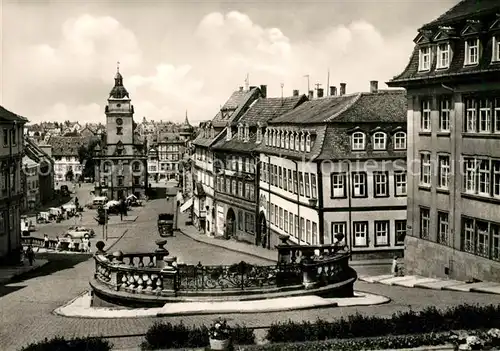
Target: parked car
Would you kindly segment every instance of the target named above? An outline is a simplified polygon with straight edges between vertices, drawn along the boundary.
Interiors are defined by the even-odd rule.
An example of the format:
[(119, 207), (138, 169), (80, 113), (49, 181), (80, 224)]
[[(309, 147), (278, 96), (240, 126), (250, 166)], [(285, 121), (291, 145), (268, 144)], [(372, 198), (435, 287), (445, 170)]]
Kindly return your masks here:
[(86, 227), (81, 227), (75, 226), (77, 227), (70, 227), (68, 231), (66, 232), (64, 236), (65, 238), (80, 239), (84, 238), (86, 236), (91, 237), (95, 236), (95, 234), (94, 230), (85, 228)]

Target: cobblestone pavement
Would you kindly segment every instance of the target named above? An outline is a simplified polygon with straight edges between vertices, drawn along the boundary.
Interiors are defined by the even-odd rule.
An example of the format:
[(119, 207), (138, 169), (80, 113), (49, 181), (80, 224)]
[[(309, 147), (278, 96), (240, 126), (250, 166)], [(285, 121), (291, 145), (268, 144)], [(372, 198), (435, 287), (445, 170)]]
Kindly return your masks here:
[[(52, 311), (88, 289), (88, 280), (94, 271), (94, 264), (91, 258), (82, 261), (82, 255), (57, 255), (59, 262), (53, 262), (40, 270), (24, 277), (16, 282), (0, 288), (0, 350), (17, 350), (28, 343), (59, 335), (68, 337), (77, 336), (96, 336), (100, 335), (110, 337), (116, 348), (130, 348), (137, 347), (142, 337), (115, 337), (143, 333), (156, 321), (168, 321), (175, 323), (182, 321), (187, 324), (206, 324), (212, 321), (216, 316), (196, 316), (153, 318), (91, 319), (66, 318), (52, 314)], [(233, 314), (227, 315), (228, 320), (252, 326), (267, 326), (273, 322), (287, 320), (313, 320), (320, 318), (328, 320), (358, 312), (365, 314), (389, 315), (395, 312), (411, 308), (415, 310), (431, 305), (441, 308), (462, 303), (479, 304), (500, 303), (500, 296), (471, 293), (413, 289), (364, 283), (359, 281), (356, 285), (357, 290), (388, 296), (392, 299), (391, 303), (383, 305), (358, 307), (334, 308), (289, 312), (249, 314)], [(179, 233), (176, 237), (169, 238), (167, 246), (172, 255), (177, 255), (182, 261), (194, 263), (200, 261), (206, 264), (231, 263), (241, 261), (260, 263), (259, 259), (196, 242)], [(129, 231), (111, 250), (142, 251), (155, 248), (154, 240), (158, 238), (156, 227), (157, 212), (161, 212), (163, 200), (156, 200), (148, 203), (145, 208), (137, 210), (138, 218), (136, 222), (122, 225)], [(366, 274), (363, 267), (356, 267), (360, 274)]]

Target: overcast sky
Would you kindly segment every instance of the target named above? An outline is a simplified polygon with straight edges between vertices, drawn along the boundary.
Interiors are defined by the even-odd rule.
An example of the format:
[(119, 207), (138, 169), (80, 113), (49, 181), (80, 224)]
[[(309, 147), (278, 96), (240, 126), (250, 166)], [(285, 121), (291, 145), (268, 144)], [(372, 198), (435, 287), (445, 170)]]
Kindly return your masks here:
[(347, 82), (347, 92), (368, 91), (370, 80), (378, 80), (380, 88), (386, 88), (385, 82), (403, 70), (413, 47), (412, 41), (421, 25), (434, 19), (455, 4), (457, 0), (334, 1), (263, 0), (243, 1), (122, 1), (30, 0), (23, 1), (2, 0), (1, 14), (0, 104), (14, 112), (27, 117), (33, 122), (45, 120), (77, 120), (81, 122), (105, 122), (104, 107), (113, 84), (117, 60), (135, 109), (135, 118), (138, 122), (144, 116), (149, 119), (183, 121), (186, 109), (192, 123), (212, 118), (231, 93), (245, 84), (245, 75), (249, 74), (250, 85), (268, 84), (268, 96), (280, 96), (282, 83), (285, 96), (291, 95), (294, 88), (306, 94), (307, 80), (303, 75), (310, 74), (311, 90), (316, 82), (326, 86), (328, 68), (330, 72), (330, 85)]

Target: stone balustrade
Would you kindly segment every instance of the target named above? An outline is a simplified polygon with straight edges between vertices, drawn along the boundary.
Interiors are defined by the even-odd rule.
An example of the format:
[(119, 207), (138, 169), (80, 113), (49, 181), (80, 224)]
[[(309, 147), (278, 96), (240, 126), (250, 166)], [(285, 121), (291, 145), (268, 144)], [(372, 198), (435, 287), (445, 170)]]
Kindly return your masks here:
[(343, 282), (349, 280), (352, 295), (352, 284), (356, 278), (356, 272), (349, 267), (350, 254), (342, 248), (324, 245), (309, 246), (289, 245), (285, 244), (277, 246), (279, 261), (276, 265), (262, 266), (254, 265), (242, 262), (231, 265), (219, 265), (205, 266), (200, 263), (193, 265), (179, 264), (176, 257), (169, 256), (169, 252), (164, 248), (167, 240), (159, 240), (155, 243), (160, 247), (153, 253), (124, 253), (117, 251), (110, 255), (101, 252), (95, 255), (96, 268), (94, 278), (102, 285), (106, 285), (108, 290), (137, 294), (145, 294), (169, 297), (203, 292), (232, 291), (236, 294), (240, 291), (258, 291), (263, 292), (278, 289), (282, 287), (292, 288), (296, 290), (305, 289), (311, 289)]

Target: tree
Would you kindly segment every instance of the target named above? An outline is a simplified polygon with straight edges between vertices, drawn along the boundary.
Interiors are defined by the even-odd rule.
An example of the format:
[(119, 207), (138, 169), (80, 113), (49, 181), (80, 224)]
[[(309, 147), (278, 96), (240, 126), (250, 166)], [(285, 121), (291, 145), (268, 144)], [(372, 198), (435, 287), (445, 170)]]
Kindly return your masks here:
[(82, 164), (83, 168), (82, 173), (82, 177), (89, 177), (93, 179), (95, 176), (95, 164), (94, 160), (95, 154), (95, 147), (101, 143), (98, 139), (91, 139), (89, 143), (84, 145), (81, 145), (78, 151), (78, 155), (80, 164)]

